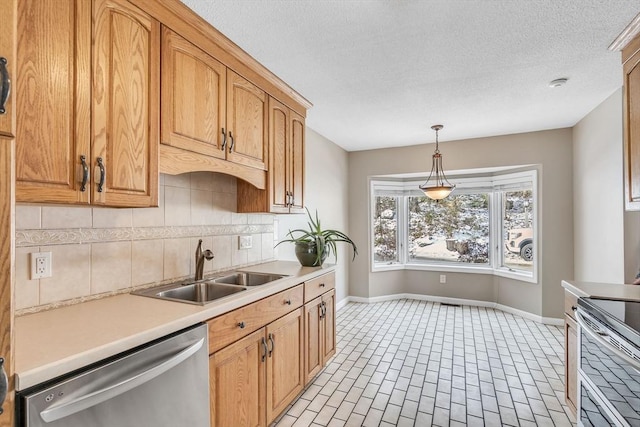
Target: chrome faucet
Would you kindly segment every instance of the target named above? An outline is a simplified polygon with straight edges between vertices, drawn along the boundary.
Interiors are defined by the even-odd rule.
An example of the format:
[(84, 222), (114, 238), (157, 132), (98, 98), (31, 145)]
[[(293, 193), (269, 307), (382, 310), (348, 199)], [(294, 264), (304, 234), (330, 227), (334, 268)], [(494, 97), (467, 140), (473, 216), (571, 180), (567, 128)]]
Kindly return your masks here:
[(207, 260), (211, 260), (215, 257), (211, 250), (207, 249), (203, 251), (202, 248), (202, 239), (200, 239), (195, 253), (196, 266), (195, 277), (195, 281), (202, 280), (203, 276), (204, 263), (205, 259)]

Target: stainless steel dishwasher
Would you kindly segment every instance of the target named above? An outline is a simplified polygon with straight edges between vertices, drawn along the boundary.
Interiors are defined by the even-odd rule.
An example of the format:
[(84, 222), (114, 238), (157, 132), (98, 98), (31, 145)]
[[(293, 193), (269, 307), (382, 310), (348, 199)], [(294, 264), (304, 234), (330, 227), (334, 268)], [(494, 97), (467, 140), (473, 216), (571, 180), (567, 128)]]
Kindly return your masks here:
[(207, 332), (206, 325), (200, 325), (158, 340), (106, 361), (90, 367), (69, 377), (35, 387), (20, 394), (18, 415), (21, 419), (20, 424), (29, 427), (181, 427), (210, 427)]

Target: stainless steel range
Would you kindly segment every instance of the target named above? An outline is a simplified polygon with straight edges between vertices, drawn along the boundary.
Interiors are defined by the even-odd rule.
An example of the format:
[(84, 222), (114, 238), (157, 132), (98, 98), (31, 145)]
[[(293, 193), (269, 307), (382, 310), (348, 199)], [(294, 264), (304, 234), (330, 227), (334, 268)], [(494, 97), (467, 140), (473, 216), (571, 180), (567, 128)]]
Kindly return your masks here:
[(579, 386), (578, 405), (579, 425), (588, 426), (640, 426), (640, 301), (618, 301), (594, 298), (579, 298), (576, 314), (576, 318), (580, 327), (578, 359), (578, 376)]

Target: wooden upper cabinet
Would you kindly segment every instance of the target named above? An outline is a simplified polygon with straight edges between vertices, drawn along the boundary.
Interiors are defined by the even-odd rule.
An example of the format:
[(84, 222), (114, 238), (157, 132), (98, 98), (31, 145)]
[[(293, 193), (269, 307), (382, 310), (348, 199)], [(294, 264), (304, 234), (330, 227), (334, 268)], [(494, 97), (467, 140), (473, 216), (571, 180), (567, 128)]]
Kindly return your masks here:
[(227, 159), (233, 162), (260, 169), (267, 170), (266, 160), (268, 129), (268, 96), (264, 91), (229, 69), (227, 69), (227, 112), (226, 117), (227, 131)]
[(304, 213), (304, 150), (305, 126), (304, 117), (289, 108), (274, 98), (269, 98), (269, 122), (268, 145), (269, 149), (268, 164), (268, 178), (267, 189), (263, 190), (258, 189), (243, 181), (238, 181), (238, 212), (287, 213)]
[(269, 102), (270, 121), (269, 144), (270, 149), (269, 168), (270, 213), (298, 213), (303, 212), (304, 206), (304, 142), (305, 126), (303, 117), (275, 99), (271, 98)]
[(275, 99), (271, 98), (269, 102), (269, 145), (270, 149), (269, 162), (269, 170), (270, 210), (273, 213), (289, 213), (289, 167), (291, 150), (290, 149), (290, 118), (291, 114), (289, 109)]
[(200, 49), (166, 27), (162, 29), (162, 143), (209, 156), (221, 158), (225, 158), (225, 151), (222, 146), (224, 136), (222, 131), (225, 127), (226, 97), (226, 67)]
[(94, 168), (93, 203), (111, 206), (129, 206), (133, 207), (158, 206), (158, 163), (160, 68), (160, 23), (125, 0), (94, 0), (93, 29), (94, 48), (93, 63), (93, 101), (92, 110), (93, 142), (92, 153), (96, 164)]
[[(0, 67), (3, 71), (0, 74), (0, 79), (4, 79), (5, 74), (15, 84), (16, 36), (15, 32), (16, 28), (9, 23), (15, 22), (14, 18), (17, 12), (16, 7), (17, 0), (0, 0), (0, 6), (3, 16), (3, 24), (0, 28), (0, 59), (3, 63)], [(13, 99), (15, 95), (10, 93), (16, 90), (0, 82), (0, 93), (8, 91), (8, 97), (0, 107), (5, 111), (0, 111), (0, 135), (11, 137), (15, 136), (14, 105)]]
[(624, 93), (624, 124), (625, 156), (625, 205), (627, 210), (640, 210), (640, 36), (636, 36), (623, 50)]
[(82, 168), (81, 155), (87, 164), (91, 164), (90, 141), (90, 110), (91, 4), (85, 0), (65, 1), (20, 0), (17, 7), (17, 22), (18, 42), (16, 68), (19, 76), (13, 94), (16, 111), (16, 158), (17, 202), (89, 203), (90, 197), (89, 185), (81, 190)]
[(290, 210), (291, 213), (304, 213), (304, 164), (305, 160), (304, 156), (305, 150), (305, 121), (304, 117), (291, 110), (291, 138), (289, 184), (289, 188), (291, 193)]
[(120, 207), (158, 206), (158, 150), (159, 128), (160, 24), (125, 0), (96, 0), (92, 3), (86, 0), (64, 1), (20, 0), (17, 7), (18, 44), (16, 66), (20, 78), (15, 91), (16, 121), (16, 198), (19, 202), (93, 204)]

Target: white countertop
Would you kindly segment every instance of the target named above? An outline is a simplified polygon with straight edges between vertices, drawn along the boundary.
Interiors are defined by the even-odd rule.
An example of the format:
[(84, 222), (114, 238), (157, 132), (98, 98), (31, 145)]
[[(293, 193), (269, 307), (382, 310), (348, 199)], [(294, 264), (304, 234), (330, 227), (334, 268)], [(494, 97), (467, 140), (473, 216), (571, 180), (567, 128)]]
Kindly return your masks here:
[(124, 294), (19, 317), (15, 318), (15, 358), (16, 390), (22, 390), (174, 332), (222, 314), (296, 285), (318, 275), (334, 270), (333, 265), (324, 268), (312, 267), (301, 267), (299, 263), (288, 261), (275, 261), (241, 269), (247, 271), (282, 274), (288, 277), (238, 293), (203, 306), (162, 300), (148, 297)]
[(615, 299), (632, 300), (640, 301), (640, 285), (618, 284), (614, 284), (591, 282), (583, 282), (579, 281), (563, 280), (561, 285), (568, 291), (579, 297), (594, 297)]

